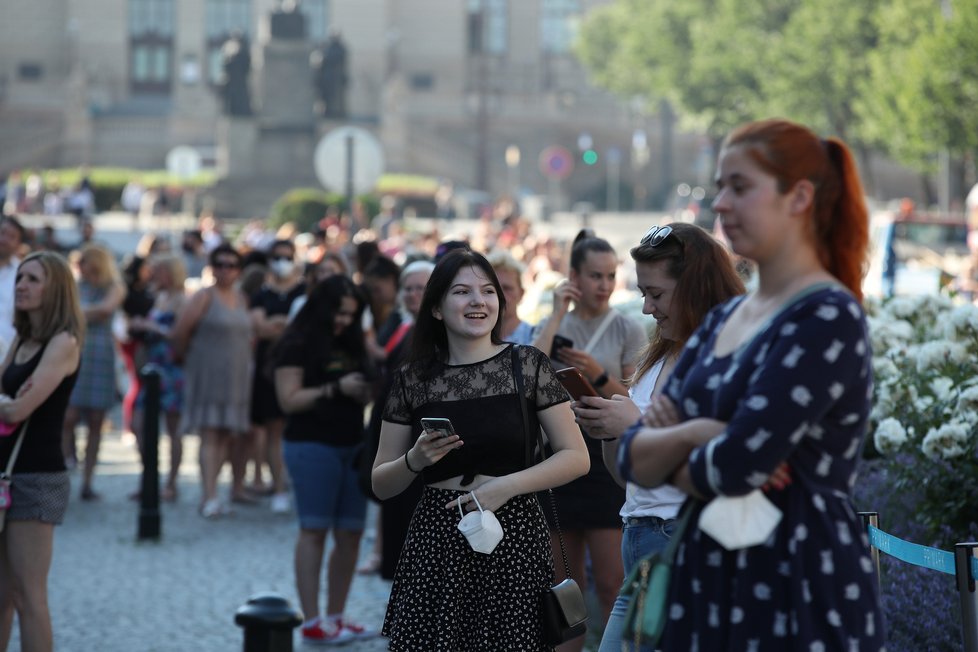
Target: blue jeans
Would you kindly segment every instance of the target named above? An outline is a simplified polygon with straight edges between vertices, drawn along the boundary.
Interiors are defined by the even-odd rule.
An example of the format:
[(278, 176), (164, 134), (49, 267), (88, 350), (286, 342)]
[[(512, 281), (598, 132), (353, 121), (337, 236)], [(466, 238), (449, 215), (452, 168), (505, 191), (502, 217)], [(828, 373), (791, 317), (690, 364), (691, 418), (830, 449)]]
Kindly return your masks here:
[[(626, 579), (639, 560), (651, 553), (666, 548), (675, 526), (675, 519), (664, 520), (657, 517), (627, 518), (623, 529), (622, 552), (623, 563)], [(601, 641), (599, 652), (620, 652), (622, 648), (622, 629), (631, 598), (619, 594), (614, 604)], [(652, 652), (649, 648), (643, 646), (640, 652)]]

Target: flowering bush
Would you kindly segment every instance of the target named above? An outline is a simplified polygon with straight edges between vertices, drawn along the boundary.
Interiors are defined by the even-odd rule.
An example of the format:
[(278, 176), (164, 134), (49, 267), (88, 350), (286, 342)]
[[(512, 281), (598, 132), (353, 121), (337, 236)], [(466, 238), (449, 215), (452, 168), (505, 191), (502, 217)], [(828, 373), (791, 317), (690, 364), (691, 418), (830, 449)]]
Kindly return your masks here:
[(943, 296), (898, 297), (882, 303), (867, 302), (874, 357), (875, 386), (871, 425), (873, 449), (884, 457), (893, 490), (917, 497), (915, 509), (899, 516), (919, 522), (926, 540), (917, 542), (949, 549), (954, 543), (965, 540), (974, 527), (978, 494), (978, 313), (978, 308), (970, 304), (957, 306)]

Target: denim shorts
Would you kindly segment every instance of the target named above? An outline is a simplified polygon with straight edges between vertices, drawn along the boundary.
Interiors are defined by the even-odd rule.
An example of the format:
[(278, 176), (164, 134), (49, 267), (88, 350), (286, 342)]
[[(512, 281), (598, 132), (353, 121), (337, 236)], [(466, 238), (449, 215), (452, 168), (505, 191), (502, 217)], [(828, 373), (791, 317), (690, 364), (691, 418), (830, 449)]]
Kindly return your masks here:
[(359, 446), (332, 446), (321, 443), (284, 441), (284, 458), (292, 484), (300, 528), (313, 530), (338, 529), (361, 532), (365, 527), (367, 499), (358, 486), (358, 471), (355, 464)]

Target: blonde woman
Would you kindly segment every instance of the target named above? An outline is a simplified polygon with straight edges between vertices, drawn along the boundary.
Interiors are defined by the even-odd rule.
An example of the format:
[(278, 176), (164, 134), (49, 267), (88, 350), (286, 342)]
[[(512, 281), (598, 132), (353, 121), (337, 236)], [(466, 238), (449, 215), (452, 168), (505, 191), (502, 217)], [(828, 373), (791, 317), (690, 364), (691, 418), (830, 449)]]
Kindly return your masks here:
[[(47, 597), (47, 580), (52, 558), (54, 526), (62, 522), (68, 504), (69, 480), (61, 445), (61, 429), (70, 393), (78, 374), (81, 342), (84, 338), (85, 326), (76, 285), (67, 262), (58, 254), (46, 251), (29, 254), (19, 266), (16, 277), (14, 325), (17, 335), (0, 368), (0, 421), (10, 424), (21, 424), (29, 418), (21, 449), (13, 467), (10, 506), (0, 538), (0, 649), (7, 649), (15, 611), (23, 650), (52, 651), (52, 629)], [(0, 468), (6, 468), (19, 433), (19, 428), (0, 440)]]
[(63, 446), (68, 466), (76, 465), (75, 429), (81, 419), (85, 419), (88, 430), (80, 496), (82, 500), (95, 500), (100, 497), (91, 487), (100, 444), (101, 433), (105, 415), (118, 399), (115, 370), (115, 345), (111, 328), (112, 319), (125, 297), (126, 291), (112, 254), (103, 246), (90, 244), (82, 248), (77, 262), (79, 278), (78, 285), (80, 300), (86, 324), (87, 335), (81, 353), (81, 366), (77, 382), (71, 396), (64, 423)]
[[(144, 344), (146, 361), (156, 366), (160, 374), (160, 414), (164, 417), (167, 433), (170, 439), (170, 467), (167, 482), (162, 492), (163, 501), (174, 501), (177, 497), (177, 481), (179, 468), (182, 458), (182, 438), (179, 428), (183, 405), (184, 375), (182, 366), (175, 361), (173, 349), (172, 330), (185, 304), (184, 286), (186, 278), (186, 268), (181, 256), (166, 252), (150, 259), (151, 281), (156, 294), (154, 305), (147, 317), (133, 317), (130, 321), (130, 330), (141, 333)], [(141, 388), (136, 400), (133, 424), (142, 452), (142, 436), (144, 429), (145, 388)]]

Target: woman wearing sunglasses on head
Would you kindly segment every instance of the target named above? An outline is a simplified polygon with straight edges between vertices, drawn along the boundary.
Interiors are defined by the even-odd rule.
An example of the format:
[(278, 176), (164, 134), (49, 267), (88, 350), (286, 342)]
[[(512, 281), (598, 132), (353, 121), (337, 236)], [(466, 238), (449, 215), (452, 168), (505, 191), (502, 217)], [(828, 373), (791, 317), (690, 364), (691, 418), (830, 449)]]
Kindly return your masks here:
[[(626, 489), (626, 498), (619, 514), (623, 521), (622, 560), (626, 577), (640, 558), (666, 546), (675, 523), (675, 517), (687, 495), (670, 485), (649, 489), (621, 481), (616, 468), (617, 438), (639, 419), (654, 395), (660, 394), (688, 338), (713, 307), (745, 291), (730, 257), (720, 243), (700, 227), (682, 223), (668, 225), (652, 227), (630, 253), (636, 264), (637, 285), (644, 299), (643, 313), (653, 315), (658, 325), (639, 359), (637, 368), (629, 383), (628, 396), (616, 395), (610, 399), (584, 396), (573, 407), (579, 423), (588, 435), (601, 440), (605, 466)], [(622, 648), (622, 624), (631, 599), (620, 594), (616, 600), (601, 641), (600, 652), (619, 652)]]
[[(659, 647), (669, 650), (883, 650), (885, 637), (877, 584), (866, 532), (849, 499), (871, 407), (872, 368), (866, 321), (860, 303), (862, 270), (868, 243), (868, 215), (854, 161), (845, 143), (833, 138), (823, 140), (803, 126), (777, 119), (747, 124), (730, 133), (721, 148), (716, 176), (718, 191), (713, 207), (735, 252), (757, 263), (758, 288), (715, 309), (688, 341), (662, 396), (655, 399), (644, 418), (646, 428), (630, 428), (619, 446), (619, 468), (624, 476), (646, 487), (670, 482), (698, 499), (677, 550), (666, 602), (667, 617)], [(754, 517), (770, 512), (766, 527), (743, 528), (725, 521), (724, 514), (752, 504)], [(791, 482), (776, 490), (758, 491), (784, 461), (790, 466)], [(706, 502), (727, 506), (721, 512)]]
[[(635, 360), (648, 339), (642, 324), (613, 309), (608, 301), (615, 288), (619, 260), (611, 245), (588, 230), (583, 230), (576, 238), (571, 251), (569, 278), (554, 289), (554, 312), (538, 328), (534, 346), (550, 353), (555, 368), (575, 367), (603, 397), (628, 394), (625, 380), (635, 373)], [(591, 458), (590, 474), (555, 491), (559, 524), (562, 529), (573, 579), (583, 587), (587, 585), (585, 560), (589, 552), (596, 591), (601, 605), (601, 622), (607, 620), (623, 580), (620, 551), (622, 538), (621, 525), (618, 513), (625, 498), (623, 490), (602, 464), (601, 442), (588, 439), (587, 444)], [(580, 650), (585, 642), (580, 638), (561, 646), (562, 650)], [(555, 551), (560, 552), (556, 535), (553, 539)], [(571, 344), (561, 347), (562, 337)]]

